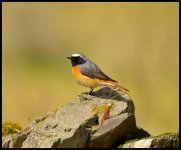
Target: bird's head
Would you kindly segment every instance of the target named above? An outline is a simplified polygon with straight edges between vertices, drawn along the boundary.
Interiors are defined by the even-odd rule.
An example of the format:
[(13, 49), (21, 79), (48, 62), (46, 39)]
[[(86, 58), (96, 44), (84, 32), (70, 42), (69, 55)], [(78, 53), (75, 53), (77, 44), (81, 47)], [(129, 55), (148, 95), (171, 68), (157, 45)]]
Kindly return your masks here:
[(73, 53), (71, 57), (67, 57), (67, 59), (70, 59), (72, 64), (72, 66), (73, 66), (86, 63), (86, 59), (87, 60), (85, 56), (84, 55), (79, 53), (75, 53), (74, 55)]

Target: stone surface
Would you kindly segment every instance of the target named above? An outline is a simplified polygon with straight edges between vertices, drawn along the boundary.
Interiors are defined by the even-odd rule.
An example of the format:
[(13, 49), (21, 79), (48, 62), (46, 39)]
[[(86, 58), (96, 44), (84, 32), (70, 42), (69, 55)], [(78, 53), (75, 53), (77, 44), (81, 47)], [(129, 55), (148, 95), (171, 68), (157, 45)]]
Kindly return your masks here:
[[(135, 109), (132, 101), (128, 94), (123, 92), (118, 92), (109, 88), (105, 87), (97, 91), (93, 92), (93, 95), (81, 94), (68, 104), (38, 118), (31, 124), (27, 128), (23, 130), (18, 134), (8, 135), (10, 136), (3, 137), (3, 141), (2, 146), (7, 147), (38, 148), (57, 148), (55, 147), (64, 148), (74, 148), (93, 147), (113, 147), (117, 143), (123, 138), (130, 134), (129, 132), (135, 131), (136, 127), (134, 112)], [(111, 107), (108, 119), (104, 121), (100, 127), (100, 120), (103, 115), (105, 106), (111, 103)], [(102, 138), (101, 143), (96, 141), (100, 141), (100, 138)], [(104, 146), (103, 143), (107, 144)]]
[(116, 144), (122, 140), (124, 141), (127, 136), (131, 132), (135, 130), (136, 126), (135, 122), (135, 118), (133, 114), (129, 113), (125, 113), (115, 117), (114, 117), (105, 121), (101, 127), (100, 126), (99, 130), (92, 135), (91, 136), (90, 140), (88, 144), (88, 147), (95, 148), (105, 148), (116, 147)]
[(124, 144), (120, 145), (120, 148), (179, 148), (179, 133), (177, 132), (173, 133), (169, 133), (157, 136), (152, 136), (147, 138), (134, 140), (130, 141), (128, 141)]
[(28, 126), (19, 133), (6, 136), (2, 137), (2, 147), (5, 148), (113, 148), (117, 147), (124, 148), (179, 148), (179, 132), (174, 133), (166, 134), (158, 136), (151, 136), (148, 132), (141, 128), (136, 126), (136, 121), (134, 113), (135, 110), (133, 102), (127, 93), (122, 92), (118, 92), (109, 88), (105, 87), (97, 91), (93, 92), (93, 95), (90, 95), (83, 93), (79, 95), (71, 102), (66, 105), (59, 108), (37, 118)]
[(11, 148), (22, 147), (22, 143), (23, 143), (34, 128), (39, 122), (44, 120), (46, 118), (52, 115), (54, 115), (55, 111), (52, 111), (48, 113), (44, 115), (43, 115), (36, 119), (28, 126), (18, 134), (14, 134), (2, 137), (2, 147), (5, 148)]

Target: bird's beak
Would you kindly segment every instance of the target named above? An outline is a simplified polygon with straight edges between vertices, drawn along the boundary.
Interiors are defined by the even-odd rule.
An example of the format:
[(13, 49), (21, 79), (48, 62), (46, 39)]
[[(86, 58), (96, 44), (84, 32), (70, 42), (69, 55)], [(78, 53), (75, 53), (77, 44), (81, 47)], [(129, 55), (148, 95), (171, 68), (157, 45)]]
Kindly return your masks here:
[(66, 58), (71, 60), (71, 57), (66, 57)]

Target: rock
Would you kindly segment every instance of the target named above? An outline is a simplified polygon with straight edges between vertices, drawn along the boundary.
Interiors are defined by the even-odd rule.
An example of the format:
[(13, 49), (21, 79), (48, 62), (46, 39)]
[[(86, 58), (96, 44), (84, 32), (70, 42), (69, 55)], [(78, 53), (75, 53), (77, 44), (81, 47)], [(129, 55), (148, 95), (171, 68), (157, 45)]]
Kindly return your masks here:
[(179, 133), (177, 132), (173, 133), (169, 133), (157, 136), (152, 136), (147, 138), (141, 139), (136, 139), (131, 141), (127, 141), (127, 142), (121, 145), (120, 144), (120, 148), (179, 148)]
[(107, 120), (104, 123), (99, 129), (99, 130), (92, 135), (91, 136), (90, 140), (88, 144), (88, 147), (93, 148), (105, 148), (116, 147), (117, 143), (120, 142), (121, 144), (121, 140), (125, 141), (125, 139), (129, 133), (135, 129), (136, 128), (135, 119), (134, 115), (130, 113), (125, 113)]
[[(19, 147), (24, 148), (74, 148), (97, 147), (115, 147), (119, 144), (125, 142), (125, 140), (133, 138), (138, 131), (135, 120), (134, 111), (135, 110), (133, 102), (127, 93), (122, 92), (118, 92), (107, 87), (105, 87), (97, 91), (93, 92), (93, 95), (90, 95), (83, 93), (77, 96), (73, 101), (66, 105), (48, 113), (38, 118), (25, 129), (19, 133), (3, 137), (2, 147), (17, 148)], [(100, 120), (101, 120), (105, 111), (104, 110), (107, 105), (111, 106), (109, 116), (109, 118), (102, 123), (104, 124), (100, 124)]]
[(148, 137), (151, 135), (145, 130), (143, 128), (137, 127), (135, 131), (134, 130), (134, 134), (133, 132), (130, 139), (138, 138), (137, 139)]
[(44, 115), (43, 115), (40, 117), (36, 119), (27, 127), (18, 134), (14, 134), (5, 136), (3, 136), (2, 141), (2, 147), (5, 148), (17, 148), (21, 147), (23, 142), (25, 141), (27, 137), (38, 123), (41, 121), (42, 121), (49, 116), (54, 114), (55, 112), (56, 111), (52, 111), (48, 113)]
[(127, 137), (126, 135), (125, 140), (120, 142), (117, 146), (121, 145), (120, 144), (120, 143), (124, 143), (126, 141), (134, 139), (137, 139), (149, 137), (150, 135), (147, 131), (139, 127), (136, 127), (135, 130), (133, 130), (127, 134)]

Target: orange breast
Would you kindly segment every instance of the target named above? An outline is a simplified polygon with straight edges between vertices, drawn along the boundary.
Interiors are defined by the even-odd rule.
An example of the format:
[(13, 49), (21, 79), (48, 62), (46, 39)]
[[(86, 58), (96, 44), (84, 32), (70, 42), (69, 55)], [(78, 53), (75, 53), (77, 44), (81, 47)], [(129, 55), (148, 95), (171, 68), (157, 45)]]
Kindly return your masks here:
[(78, 65), (74, 65), (76, 66), (72, 67), (72, 73), (74, 77), (79, 84), (83, 86), (89, 87), (93, 87), (93, 88), (100, 85), (102, 81), (98, 79), (93, 79), (82, 74), (81, 73), (79, 70)]

